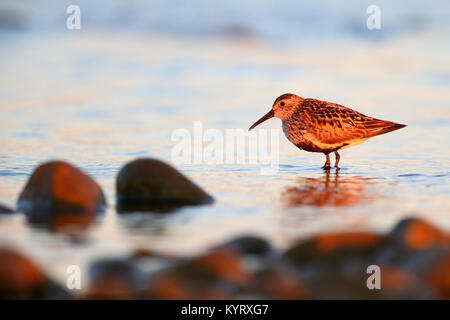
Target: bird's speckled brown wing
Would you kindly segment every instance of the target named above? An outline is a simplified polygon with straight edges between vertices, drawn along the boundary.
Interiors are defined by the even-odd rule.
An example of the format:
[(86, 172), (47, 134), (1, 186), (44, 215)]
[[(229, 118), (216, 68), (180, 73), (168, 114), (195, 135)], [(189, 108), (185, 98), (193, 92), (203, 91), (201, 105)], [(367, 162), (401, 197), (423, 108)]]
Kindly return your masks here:
[(304, 136), (319, 147), (323, 148), (338, 149), (361, 143), (371, 137), (398, 129), (405, 126), (391, 122), (377, 119), (362, 114), (349, 108), (333, 103), (312, 99), (305, 99), (300, 110), (301, 116), (304, 120), (305, 126)]

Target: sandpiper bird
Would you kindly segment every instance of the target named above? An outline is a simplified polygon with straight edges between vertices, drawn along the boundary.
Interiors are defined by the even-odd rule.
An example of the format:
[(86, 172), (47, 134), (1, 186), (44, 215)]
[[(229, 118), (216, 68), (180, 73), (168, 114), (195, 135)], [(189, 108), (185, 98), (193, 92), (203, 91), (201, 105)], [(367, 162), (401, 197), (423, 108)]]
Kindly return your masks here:
[(325, 154), (326, 158), (326, 162), (323, 168), (330, 169), (330, 163), (329, 154), (334, 151), (336, 158), (335, 167), (338, 168), (338, 164), (340, 159), (339, 150), (360, 144), (372, 137), (399, 129), (407, 125), (377, 119), (364, 115), (356, 111), (338, 104), (309, 98), (303, 98), (296, 95), (288, 93), (280, 96), (274, 102), (271, 110), (248, 129), (251, 130), (261, 123), (273, 117), (281, 118), (283, 131), (287, 138), (300, 149), (311, 152), (320, 152)]

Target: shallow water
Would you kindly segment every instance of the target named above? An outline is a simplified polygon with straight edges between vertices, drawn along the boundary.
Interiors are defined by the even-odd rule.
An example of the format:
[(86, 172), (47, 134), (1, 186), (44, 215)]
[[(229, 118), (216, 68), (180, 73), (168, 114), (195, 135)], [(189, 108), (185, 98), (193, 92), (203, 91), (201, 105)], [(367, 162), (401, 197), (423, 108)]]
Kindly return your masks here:
[[(238, 234), (249, 233), (262, 235), (283, 249), (294, 240), (319, 232), (346, 230), (386, 231), (401, 218), (412, 215), (423, 217), (443, 229), (450, 229), (450, 59), (449, 20), (442, 19), (449, 6), (442, 1), (442, 10), (418, 10), (414, 4), (407, 8), (426, 24), (422, 28), (408, 27), (407, 19), (393, 19), (391, 10), (387, 14), (386, 32), (374, 37), (355, 22), (365, 19), (364, 7), (347, 6), (336, 12), (328, 10), (326, 4), (312, 6), (302, 21), (284, 19), (290, 10), (283, 11), (267, 25), (246, 17), (252, 14), (245, 5), (228, 21), (201, 19), (195, 24), (196, 10), (185, 9), (185, 18), (165, 29), (163, 21), (136, 13), (143, 3), (135, 0), (130, 6), (129, 21), (116, 20), (118, 3), (104, 11), (88, 5), (87, 22), (81, 31), (64, 31), (64, 19), (54, 17), (58, 9), (52, 4), (44, 12), (29, 2), (21, 5), (30, 19), (23, 29), (0, 29), (0, 202), (15, 207), (15, 202), (29, 175), (38, 164), (50, 159), (66, 159), (97, 179), (107, 196), (108, 210), (78, 239), (30, 224), (22, 214), (0, 217), (0, 241), (10, 243), (34, 258), (55, 278), (64, 281), (67, 264), (85, 265), (95, 257), (120, 254), (137, 246), (183, 254), (196, 252)], [(173, 129), (184, 128), (192, 131), (193, 121), (201, 120), (205, 128), (247, 128), (267, 111), (275, 98), (284, 91), (344, 104), (370, 116), (407, 124), (405, 129), (374, 138), (359, 146), (342, 151), (341, 171), (327, 174), (320, 168), (324, 160), (322, 155), (299, 151), (282, 136), (280, 140), (280, 168), (276, 175), (260, 175), (260, 166), (247, 164), (221, 165), (176, 165), (181, 170), (216, 198), (213, 206), (188, 207), (167, 215), (140, 213), (120, 215), (115, 212), (114, 178), (125, 163), (135, 158), (148, 156), (170, 161), (172, 148), (177, 142), (170, 140)], [(323, 16), (327, 24), (314, 24), (308, 29), (304, 19), (316, 20)], [(272, 10), (267, 2), (257, 12), (266, 19)], [(260, 128), (280, 128), (280, 120), (271, 119)], [(221, 26), (240, 25), (231, 33), (221, 31)], [(281, 31), (299, 27), (299, 33)], [(280, 6), (290, 8), (291, 2), (283, 1)], [(402, 6), (392, 8), (400, 15)], [(233, 5), (223, 5), (226, 13)], [(169, 9), (161, 4), (161, 13)], [(47, 20), (38, 14), (46, 12)]]

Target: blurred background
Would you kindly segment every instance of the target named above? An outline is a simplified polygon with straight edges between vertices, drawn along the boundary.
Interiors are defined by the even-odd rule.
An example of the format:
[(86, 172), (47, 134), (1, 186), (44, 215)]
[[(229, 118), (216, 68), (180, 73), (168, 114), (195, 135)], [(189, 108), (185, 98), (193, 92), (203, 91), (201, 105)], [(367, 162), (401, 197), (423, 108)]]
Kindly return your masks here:
[[(450, 4), (446, 0), (437, 0), (425, 5), (423, 1), (274, 1), (139, 1), (41, 1), (0, 0), (0, 202), (13, 207), (29, 175), (38, 164), (50, 159), (64, 159), (78, 166), (95, 178), (106, 192), (109, 205), (107, 213), (87, 230), (82, 242), (75, 243), (50, 229), (31, 226), (21, 214), (0, 218), (0, 238), (20, 247), (63, 280), (67, 263), (84, 264), (99, 255), (115, 254), (140, 246), (180, 253), (195, 252), (236, 234), (251, 233), (265, 236), (281, 248), (295, 240), (317, 232), (352, 229), (385, 231), (401, 218), (410, 215), (422, 216), (445, 229), (450, 228), (450, 138)], [(172, 147), (171, 134), (177, 127), (192, 130), (193, 120), (202, 120), (204, 128), (247, 128), (269, 110), (275, 98), (287, 92), (339, 103), (375, 117), (407, 124), (407, 128), (371, 140), (360, 146), (342, 152), (341, 172), (327, 177), (321, 170), (323, 156), (299, 151), (283, 137), (280, 142), (280, 173), (273, 176), (261, 176), (256, 165), (179, 165), (179, 169), (216, 197), (214, 206), (182, 209), (175, 214), (161, 216), (139, 213), (122, 216), (115, 212), (114, 180), (119, 169), (128, 161), (137, 157), (150, 156), (169, 161)], [(81, 30), (66, 29), (67, 7), (74, 4), (81, 8)], [(381, 10), (381, 30), (369, 30), (366, 25), (368, 5), (377, 4)], [(264, 123), (264, 128), (280, 128), (279, 119)]]

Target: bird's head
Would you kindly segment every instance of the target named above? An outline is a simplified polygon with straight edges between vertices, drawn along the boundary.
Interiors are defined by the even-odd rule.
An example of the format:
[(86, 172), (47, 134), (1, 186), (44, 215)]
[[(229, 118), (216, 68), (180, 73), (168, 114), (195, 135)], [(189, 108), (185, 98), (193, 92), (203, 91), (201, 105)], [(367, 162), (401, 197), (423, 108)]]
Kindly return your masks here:
[(265, 115), (253, 124), (249, 129), (249, 131), (261, 123), (273, 117), (276, 117), (282, 120), (286, 120), (290, 118), (296, 109), (300, 106), (304, 99), (294, 94), (287, 93), (280, 96), (275, 100), (270, 111)]

